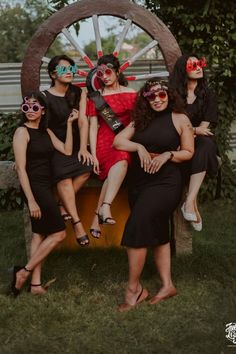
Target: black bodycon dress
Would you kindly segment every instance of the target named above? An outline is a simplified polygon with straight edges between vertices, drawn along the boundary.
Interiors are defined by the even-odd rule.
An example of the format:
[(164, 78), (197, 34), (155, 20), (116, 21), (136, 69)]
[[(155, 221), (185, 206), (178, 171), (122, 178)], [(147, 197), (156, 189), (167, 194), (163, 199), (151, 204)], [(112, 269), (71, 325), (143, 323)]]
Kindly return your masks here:
[[(93, 167), (90, 165), (84, 164), (78, 160), (78, 153), (80, 146), (80, 140), (79, 131), (78, 127), (77, 122), (73, 122), (73, 155), (67, 156), (55, 150), (52, 160), (52, 167), (54, 182), (56, 183), (64, 179), (76, 177), (92, 171)], [(61, 141), (65, 142), (66, 137), (67, 125), (67, 120), (72, 110), (69, 106), (67, 101), (65, 97), (56, 96), (47, 91), (43, 91), (46, 94), (48, 107), (48, 126), (53, 132)]]
[[(161, 245), (169, 242), (169, 218), (171, 214), (177, 206), (180, 200), (182, 184), (180, 169), (176, 163), (169, 161), (164, 164), (159, 171), (153, 174), (146, 173), (141, 167), (139, 158), (137, 153), (134, 153), (129, 175), (129, 199), (131, 212), (126, 224), (121, 244), (128, 247), (137, 248)], [(166, 110), (163, 112), (157, 112), (154, 119), (150, 123), (143, 131), (136, 132), (132, 140), (143, 145), (149, 152), (156, 153), (162, 153), (168, 151), (176, 151), (180, 143), (180, 138), (172, 120), (172, 115), (170, 111)]]
[[(191, 175), (206, 171), (208, 175), (212, 177), (216, 175), (218, 170), (217, 149), (214, 137), (210, 136), (195, 136), (195, 150), (193, 158), (189, 161), (183, 165), (186, 172)], [(198, 96), (192, 104), (187, 104), (186, 109), (187, 112), (193, 127), (198, 127), (202, 121), (210, 122), (214, 127), (217, 123), (218, 118), (217, 109), (217, 103), (215, 95), (208, 89), (205, 99), (202, 105)]]
[(33, 195), (41, 210), (42, 215), (41, 219), (31, 218), (32, 232), (44, 235), (44, 236), (64, 230), (65, 226), (64, 222), (52, 192), (52, 176), (50, 162), (54, 152), (54, 148), (47, 132), (39, 129), (35, 129), (24, 126), (28, 131), (30, 139), (27, 147), (26, 158), (26, 170)]

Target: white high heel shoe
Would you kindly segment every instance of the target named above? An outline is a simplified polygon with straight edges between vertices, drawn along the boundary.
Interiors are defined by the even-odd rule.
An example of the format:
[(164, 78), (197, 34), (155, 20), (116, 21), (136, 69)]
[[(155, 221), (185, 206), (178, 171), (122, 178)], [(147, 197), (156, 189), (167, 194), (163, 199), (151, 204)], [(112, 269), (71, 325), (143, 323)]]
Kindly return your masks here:
[(195, 213), (190, 213), (185, 211), (185, 203), (184, 203), (181, 208), (182, 213), (185, 220), (190, 221), (195, 221), (195, 222), (197, 221), (197, 217)]
[(191, 225), (195, 231), (199, 231), (199, 233), (202, 229), (202, 220), (199, 221), (201, 222), (191, 222)]

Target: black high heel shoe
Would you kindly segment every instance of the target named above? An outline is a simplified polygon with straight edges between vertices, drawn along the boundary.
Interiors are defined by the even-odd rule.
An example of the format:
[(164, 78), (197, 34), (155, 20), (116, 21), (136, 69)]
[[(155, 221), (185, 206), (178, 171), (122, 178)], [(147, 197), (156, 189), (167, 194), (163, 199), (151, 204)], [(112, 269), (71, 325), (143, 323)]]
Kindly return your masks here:
[[(104, 218), (103, 215), (99, 214), (99, 211), (98, 214), (99, 224), (114, 225), (116, 222), (114, 218), (110, 217), (108, 217)], [(105, 204), (111, 206), (111, 203), (103, 202), (101, 206)]]
[[(66, 212), (62, 214), (61, 213), (62, 219), (63, 217), (64, 222), (71, 220), (72, 220), (72, 219), (71, 215)], [(63, 204), (59, 202), (58, 205), (59, 208), (62, 207), (64, 208)]]
[(21, 290), (21, 289), (16, 288), (16, 276), (17, 272), (18, 272), (23, 269), (26, 271), (31, 273), (33, 271), (28, 269), (24, 266), (23, 267), (21, 266), (14, 266), (13, 271), (13, 278), (11, 286), (11, 290), (13, 295), (15, 298), (20, 294)]
[[(89, 239), (87, 234), (84, 235), (79, 237), (76, 237), (76, 240), (81, 247), (83, 247), (89, 245)], [(79, 223), (81, 223), (81, 220), (79, 220), (75, 222), (72, 222), (72, 224), (73, 226)]]
[[(90, 228), (90, 233), (94, 238), (99, 239), (101, 235), (101, 231), (97, 229), (93, 228)], [(99, 219), (99, 215), (96, 211), (95, 214), (96, 215), (98, 216), (98, 221)]]

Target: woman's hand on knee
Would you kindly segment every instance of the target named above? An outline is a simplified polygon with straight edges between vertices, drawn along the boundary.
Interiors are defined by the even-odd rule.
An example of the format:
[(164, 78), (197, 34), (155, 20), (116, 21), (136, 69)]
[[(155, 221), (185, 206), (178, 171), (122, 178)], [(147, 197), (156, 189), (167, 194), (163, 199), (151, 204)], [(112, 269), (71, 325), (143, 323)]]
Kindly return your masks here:
[(91, 164), (93, 164), (93, 158), (91, 154), (90, 154), (88, 150), (82, 150), (80, 149), (78, 153), (78, 159), (80, 162), (81, 160), (84, 165), (85, 163), (89, 166)]
[(193, 128), (195, 129), (194, 131), (196, 135), (210, 136), (214, 135), (211, 131), (209, 127), (201, 126), (197, 126), (199, 127)]

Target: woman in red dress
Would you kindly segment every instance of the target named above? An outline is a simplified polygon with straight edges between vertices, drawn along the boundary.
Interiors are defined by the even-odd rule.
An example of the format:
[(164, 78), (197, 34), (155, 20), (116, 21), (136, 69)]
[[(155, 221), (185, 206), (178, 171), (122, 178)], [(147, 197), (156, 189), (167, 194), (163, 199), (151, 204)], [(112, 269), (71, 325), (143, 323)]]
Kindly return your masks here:
[[(99, 175), (99, 179), (104, 181), (90, 231), (91, 235), (96, 238), (100, 238), (101, 230), (99, 224), (108, 224), (112, 225), (116, 223), (111, 214), (110, 206), (118, 192), (127, 172), (128, 165), (130, 162), (130, 154), (125, 151), (118, 151), (113, 146), (115, 134), (96, 109), (92, 100), (89, 100), (87, 112), (90, 119), (90, 146), (92, 155), (94, 159), (94, 172)], [(127, 83), (122, 73), (119, 72), (120, 64), (117, 58), (111, 54), (99, 58), (97, 66), (97, 76), (101, 84), (101, 95), (123, 125), (126, 126), (130, 123), (130, 118), (136, 97), (136, 92), (132, 89), (126, 87)]]

